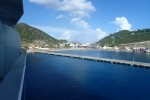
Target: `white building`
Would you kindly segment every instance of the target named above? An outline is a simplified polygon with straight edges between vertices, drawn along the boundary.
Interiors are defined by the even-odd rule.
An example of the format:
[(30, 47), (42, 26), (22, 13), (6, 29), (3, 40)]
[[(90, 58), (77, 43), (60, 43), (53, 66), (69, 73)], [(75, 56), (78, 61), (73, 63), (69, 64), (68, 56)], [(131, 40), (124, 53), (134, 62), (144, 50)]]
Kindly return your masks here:
[(103, 49), (108, 50), (112, 50), (113, 48), (114, 47), (110, 47), (104, 46)]

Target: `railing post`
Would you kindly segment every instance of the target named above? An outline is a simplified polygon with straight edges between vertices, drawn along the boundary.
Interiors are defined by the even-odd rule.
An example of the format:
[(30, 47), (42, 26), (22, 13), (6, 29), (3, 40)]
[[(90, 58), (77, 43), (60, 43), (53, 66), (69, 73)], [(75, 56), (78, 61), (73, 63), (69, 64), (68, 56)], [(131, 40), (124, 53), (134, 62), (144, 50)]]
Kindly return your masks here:
[(134, 66), (134, 57), (133, 59), (133, 62), (132, 62)]
[(112, 63), (114, 63), (114, 55), (113, 58)]

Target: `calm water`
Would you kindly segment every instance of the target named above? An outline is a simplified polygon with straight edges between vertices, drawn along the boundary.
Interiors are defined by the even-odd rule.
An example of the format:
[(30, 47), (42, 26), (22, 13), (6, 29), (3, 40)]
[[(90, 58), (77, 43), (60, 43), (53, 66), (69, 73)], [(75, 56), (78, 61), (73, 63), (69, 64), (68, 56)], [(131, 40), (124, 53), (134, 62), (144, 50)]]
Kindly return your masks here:
[(150, 69), (141, 68), (129, 66), (106, 63), (86, 60), (78, 59), (63, 57), (49, 55), (43, 54), (33, 53), (35, 54), (28, 54), (26, 72), (24, 86), (23, 100), (150, 100)]
[(72, 54), (79, 55), (90, 56), (97, 57), (108, 58), (126, 60), (131, 61), (135, 60), (133, 61), (143, 62), (150, 63), (150, 53), (144, 53), (140, 52), (142, 53), (138, 52), (140, 53), (136, 52), (122, 52), (124, 51), (120, 52), (112, 51), (96, 50), (68, 50), (66, 51), (58, 51), (56, 52), (63, 53)]

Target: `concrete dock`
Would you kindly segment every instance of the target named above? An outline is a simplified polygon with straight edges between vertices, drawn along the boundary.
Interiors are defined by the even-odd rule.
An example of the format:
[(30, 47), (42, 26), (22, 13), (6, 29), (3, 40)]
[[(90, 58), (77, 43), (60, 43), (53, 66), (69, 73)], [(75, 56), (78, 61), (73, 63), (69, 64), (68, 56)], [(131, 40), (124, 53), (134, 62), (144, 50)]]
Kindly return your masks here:
[(61, 53), (47, 52), (37, 52), (40, 53), (44, 53), (57, 56), (61, 56), (66, 57), (75, 58), (89, 60), (97, 61), (102, 62), (114, 63), (115, 64), (128, 65), (132, 66), (143, 67), (150, 68), (150, 63), (146, 63), (133, 61), (120, 60), (116, 59), (104, 58), (97, 57), (85, 56), (79, 55), (67, 54)]

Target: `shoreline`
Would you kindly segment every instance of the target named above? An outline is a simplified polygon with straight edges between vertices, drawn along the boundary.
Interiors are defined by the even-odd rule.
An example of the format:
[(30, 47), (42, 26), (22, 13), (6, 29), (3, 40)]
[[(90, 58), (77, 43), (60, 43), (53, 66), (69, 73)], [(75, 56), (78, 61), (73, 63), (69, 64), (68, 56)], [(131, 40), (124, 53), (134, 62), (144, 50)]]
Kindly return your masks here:
[(78, 50), (89, 51), (109, 51), (122, 52), (126, 52), (139, 53), (143, 53), (150, 54), (149, 52), (137, 51), (133, 51), (121, 50), (117, 50), (103, 49), (94, 49), (80, 48), (65, 48), (63, 49), (55, 49), (41, 50), (43, 49), (39, 50), (31, 50), (29, 49), (26, 51), (31, 52), (43, 51), (46, 52), (51, 52), (64, 51)]

